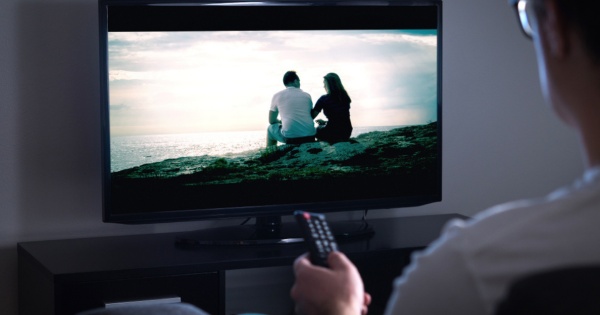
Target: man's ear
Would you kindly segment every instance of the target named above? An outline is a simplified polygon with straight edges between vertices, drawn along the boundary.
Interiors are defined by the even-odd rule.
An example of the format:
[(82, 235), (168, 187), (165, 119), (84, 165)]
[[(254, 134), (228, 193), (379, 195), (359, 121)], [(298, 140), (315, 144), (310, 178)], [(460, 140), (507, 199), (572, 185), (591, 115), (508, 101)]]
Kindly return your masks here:
[(564, 16), (564, 13), (560, 11), (556, 0), (543, 0), (544, 6), (542, 16), (538, 17), (538, 22), (541, 29), (540, 36), (543, 36), (542, 40), (545, 40), (550, 53), (555, 57), (561, 59), (565, 57), (569, 52), (569, 42), (567, 26), (567, 22)]

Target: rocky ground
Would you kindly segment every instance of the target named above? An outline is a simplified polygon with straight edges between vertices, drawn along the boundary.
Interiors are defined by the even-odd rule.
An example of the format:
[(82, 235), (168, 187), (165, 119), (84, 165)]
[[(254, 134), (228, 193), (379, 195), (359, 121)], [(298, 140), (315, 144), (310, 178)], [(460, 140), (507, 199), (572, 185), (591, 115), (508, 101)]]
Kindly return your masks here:
[(330, 144), (326, 142), (318, 142), (299, 145), (284, 145), (271, 149), (258, 150), (236, 155), (221, 157), (203, 156), (178, 158), (144, 165), (113, 173), (113, 179), (174, 178), (187, 179), (188, 184), (205, 184), (228, 183), (257, 180), (287, 180), (345, 176), (366, 174), (373, 175), (400, 171), (409, 173), (427, 168), (436, 163), (437, 151), (437, 123), (399, 128), (388, 131), (378, 131), (362, 134), (345, 142)]

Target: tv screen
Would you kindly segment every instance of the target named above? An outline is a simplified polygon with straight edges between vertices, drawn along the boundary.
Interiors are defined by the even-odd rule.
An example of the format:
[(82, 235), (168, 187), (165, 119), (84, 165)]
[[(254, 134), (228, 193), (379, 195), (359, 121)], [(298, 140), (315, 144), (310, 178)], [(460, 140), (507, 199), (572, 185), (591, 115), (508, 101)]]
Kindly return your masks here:
[[(99, 0), (103, 163), (103, 209), (105, 222), (145, 223), (241, 217), (290, 216), (294, 210), (332, 212), (416, 206), (441, 200), (441, 1), (401, 1), (287, 2), (131, 1)], [(300, 89), (309, 94), (313, 107), (325, 93), (324, 75), (336, 73), (351, 99), (349, 112), (352, 128), (350, 138), (338, 142), (316, 141), (307, 143), (266, 146), (271, 104), (274, 94), (285, 89), (282, 78), (291, 69), (300, 77)], [(313, 120), (328, 120), (326, 109)]]

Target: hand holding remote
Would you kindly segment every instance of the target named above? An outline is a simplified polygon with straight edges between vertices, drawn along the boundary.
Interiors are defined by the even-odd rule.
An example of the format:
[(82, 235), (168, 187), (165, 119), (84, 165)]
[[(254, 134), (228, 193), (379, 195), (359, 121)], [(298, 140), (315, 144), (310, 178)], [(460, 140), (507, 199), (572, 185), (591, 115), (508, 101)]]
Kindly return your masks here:
[(331, 263), (328, 269), (312, 264), (306, 254), (297, 258), (294, 264), (294, 272), (296, 279), (290, 293), (296, 304), (296, 314), (326, 314), (349, 315), (367, 314), (371, 300), (370, 294), (364, 291), (364, 287), (359, 272), (349, 259), (340, 251), (330, 253), (328, 261)]

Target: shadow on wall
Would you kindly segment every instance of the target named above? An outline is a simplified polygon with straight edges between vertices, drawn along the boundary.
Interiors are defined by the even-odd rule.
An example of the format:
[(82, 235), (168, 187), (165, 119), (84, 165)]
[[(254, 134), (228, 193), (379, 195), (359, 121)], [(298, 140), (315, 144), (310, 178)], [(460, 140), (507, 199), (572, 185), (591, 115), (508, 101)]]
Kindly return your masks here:
[(22, 237), (29, 239), (41, 234), (45, 237), (64, 230), (84, 231), (85, 227), (74, 224), (93, 216), (93, 220), (100, 221), (100, 145), (98, 61), (98, 32), (97, 1), (92, 0), (78, 1), (36, 1), (19, 1), (17, 15), (18, 27), (18, 96), (18, 156), (20, 163), (18, 172), (19, 184), (19, 229)]
[[(18, 193), (13, 221), (15, 234), (12, 239), (19, 241), (65, 237), (75, 233), (86, 234), (86, 221), (101, 224), (100, 165), (98, 55), (98, 33), (97, 0), (25, 0), (14, 1), (15, 13), (16, 47), (10, 48), (15, 50), (17, 73), (14, 79), (18, 88), (16, 110), (16, 142), (15, 153), (19, 162), (14, 181)], [(0, 248), (0, 307), (3, 314), (17, 315), (17, 252), (15, 244), (7, 248)]]

